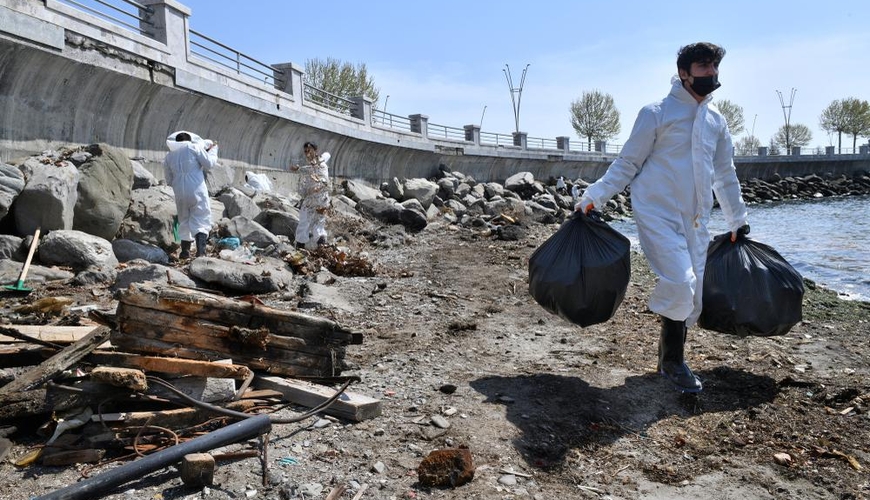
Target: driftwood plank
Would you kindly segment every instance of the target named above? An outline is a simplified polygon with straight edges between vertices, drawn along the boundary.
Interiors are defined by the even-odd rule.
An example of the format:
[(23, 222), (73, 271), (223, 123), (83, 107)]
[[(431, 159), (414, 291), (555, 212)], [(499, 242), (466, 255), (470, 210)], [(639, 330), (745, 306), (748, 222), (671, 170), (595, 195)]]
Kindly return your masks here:
[(25, 391), (39, 386), (56, 376), (95, 349), (109, 338), (110, 332), (109, 327), (101, 326), (78, 341), (63, 349), (56, 354), (39, 365), (24, 373), (8, 384), (0, 388), (0, 394), (8, 394), (18, 391)]
[(136, 368), (148, 372), (153, 372), (177, 375), (191, 375), (203, 377), (230, 378), (237, 380), (245, 380), (252, 375), (252, 371), (246, 366), (222, 362), (210, 362), (185, 359), (149, 356), (124, 353), (118, 353), (99, 351), (94, 351), (83, 359), (87, 362), (128, 368)]
[[(133, 427), (145, 425), (152, 425), (176, 429), (196, 425), (216, 416), (214, 411), (202, 408), (183, 408), (167, 410), (108, 413), (92, 416), (91, 420), (95, 422), (102, 422), (114, 428), (123, 427)], [(257, 406), (260, 402), (252, 400), (230, 402), (219, 407), (241, 412), (245, 412)]]
[(56, 353), (58, 349), (39, 346), (31, 344), (20, 344), (16, 345), (10, 345), (0, 346), (0, 368), (11, 368), (38, 365)]
[[(50, 343), (67, 345), (75, 342), (79, 340), (96, 329), (100, 325), (84, 326), (66, 326), (44, 325), (3, 325), (0, 329), (0, 342), (15, 342), (28, 341), (28, 337)], [(10, 329), (27, 337), (5, 335)]]
[(246, 365), (251, 369), (289, 376), (329, 377), (336, 376), (345, 365), (332, 360), (326, 357), (300, 356), (293, 359), (276, 360), (263, 356), (253, 357), (207, 350), (199, 348), (191, 348), (175, 343), (169, 343), (154, 339), (141, 338), (131, 335), (119, 335), (113, 338), (113, 344), (119, 348), (129, 352), (135, 352), (159, 356), (175, 356), (188, 359), (205, 361), (221, 359), (233, 356), (234, 362)]
[(61, 411), (88, 405), (95, 402), (91, 396), (81, 393), (73, 393), (64, 391), (43, 389), (35, 389), (30, 391), (24, 391), (5, 394), (0, 394), (0, 421), (48, 414), (54, 411)]
[[(334, 389), (304, 381), (272, 376), (256, 376), (255, 381), (257, 387), (274, 390), (282, 393), (287, 400), (307, 407), (314, 408), (334, 395)], [(324, 413), (357, 422), (379, 416), (382, 410), (382, 405), (380, 400), (356, 393), (346, 391), (323, 412)]]
[(274, 333), (306, 338), (310, 335), (326, 337), (340, 343), (357, 344), (362, 342), (362, 334), (351, 332), (332, 320), (290, 311), (281, 310), (255, 303), (223, 297), (184, 288), (169, 286), (156, 286), (148, 284), (134, 284), (119, 294), (119, 304), (118, 315), (122, 316), (125, 304), (151, 309), (176, 311), (180, 315), (207, 319), (216, 323), (254, 328), (265, 327)]

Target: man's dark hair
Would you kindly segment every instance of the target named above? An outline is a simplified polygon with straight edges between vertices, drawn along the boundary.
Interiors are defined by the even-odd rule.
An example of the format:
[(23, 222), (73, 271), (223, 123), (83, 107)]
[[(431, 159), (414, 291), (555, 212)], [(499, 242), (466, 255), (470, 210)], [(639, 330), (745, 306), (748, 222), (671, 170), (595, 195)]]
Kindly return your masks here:
[(725, 49), (717, 45), (707, 42), (699, 42), (681, 47), (678, 53), (677, 64), (678, 68), (689, 72), (692, 63), (712, 62), (717, 66), (725, 56)]
[(189, 142), (193, 139), (191, 137), (188, 133), (184, 132), (183, 132), (176, 134), (175, 141), (178, 142)]
[(316, 151), (318, 150), (318, 146), (313, 142), (305, 142), (303, 146), (303, 148), (309, 148), (309, 147)]

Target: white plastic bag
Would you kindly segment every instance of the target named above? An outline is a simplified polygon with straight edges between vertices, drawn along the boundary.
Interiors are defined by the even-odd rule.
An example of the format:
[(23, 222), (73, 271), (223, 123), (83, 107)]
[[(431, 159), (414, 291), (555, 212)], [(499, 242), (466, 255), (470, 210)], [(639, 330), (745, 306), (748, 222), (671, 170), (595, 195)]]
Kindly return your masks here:
[(271, 191), (273, 187), (270, 178), (265, 174), (258, 174), (247, 170), (245, 177), (246, 181), (246, 185), (259, 192), (265, 192), (267, 193)]

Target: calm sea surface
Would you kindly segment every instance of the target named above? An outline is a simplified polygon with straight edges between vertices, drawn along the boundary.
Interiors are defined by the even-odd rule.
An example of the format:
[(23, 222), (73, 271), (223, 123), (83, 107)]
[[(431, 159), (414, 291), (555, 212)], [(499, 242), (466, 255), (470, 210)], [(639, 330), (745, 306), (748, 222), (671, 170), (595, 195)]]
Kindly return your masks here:
[[(839, 292), (846, 298), (870, 302), (870, 196), (831, 198), (808, 201), (779, 202), (748, 207), (751, 238), (774, 248), (802, 275), (829, 289)], [(631, 239), (633, 249), (640, 251), (633, 218), (615, 222), (610, 225)], [(723, 233), (727, 229), (721, 211), (713, 211), (710, 227), (711, 236)]]

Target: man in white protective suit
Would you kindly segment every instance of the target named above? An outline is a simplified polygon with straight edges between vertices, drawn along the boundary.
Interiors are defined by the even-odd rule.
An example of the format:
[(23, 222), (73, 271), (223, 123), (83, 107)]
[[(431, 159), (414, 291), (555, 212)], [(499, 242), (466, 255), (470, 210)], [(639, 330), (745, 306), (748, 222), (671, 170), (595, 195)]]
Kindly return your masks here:
[(205, 176), (217, 163), (218, 145), (212, 141), (202, 139), (194, 133), (181, 131), (170, 135), (166, 140), (170, 151), (164, 159), (164, 173), (167, 183), (173, 188), (179, 225), (178, 231), (181, 242), (180, 259), (189, 259), (192, 240), (195, 238), (197, 256), (204, 256), (206, 252), (206, 242), (212, 225), (208, 191)]
[(694, 325), (701, 313), (703, 280), (710, 236), (707, 227), (715, 193), (731, 233), (731, 242), (736, 241), (737, 235), (748, 233), (747, 214), (733, 162), (732, 140), (724, 117), (712, 103), (712, 92), (718, 88), (719, 64), (725, 54), (725, 49), (711, 43), (701, 42), (681, 47), (677, 59), (678, 74), (673, 78), (671, 91), (665, 98), (642, 108), (626, 143), (603, 177), (587, 188), (574, 209), (586, 213), (597, 207), (603, 207), (609, 199), (630, 185), (632, 206), (640, 244), (658, 279), (649, 301), (650, 309), (661, 316), (662, 323), (659, 346), (658, 371), (683, 392), (695, 393), (702, 391), (702, 382), (684, 362), (684, 345), (688, 326)]

